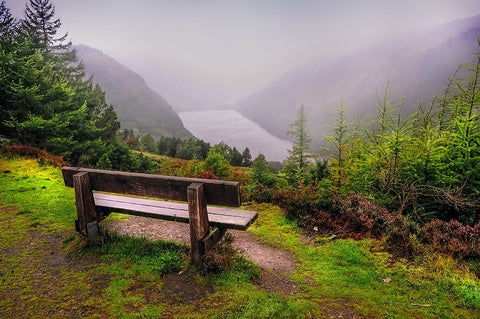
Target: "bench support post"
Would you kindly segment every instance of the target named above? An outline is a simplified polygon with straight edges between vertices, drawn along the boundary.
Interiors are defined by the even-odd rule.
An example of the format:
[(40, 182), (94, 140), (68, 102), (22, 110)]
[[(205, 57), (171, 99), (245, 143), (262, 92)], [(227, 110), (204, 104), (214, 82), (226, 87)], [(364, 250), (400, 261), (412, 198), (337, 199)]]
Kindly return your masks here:
[(187, 195), (189, 215), (190, 234), (191, 246), (190, 254), (193, 262), (196, 266), (201, 266), (205, 252), (205, 247), (202, 242), (202, 239), (206, 236), (209, 231), (209, 225), (208, 216), (204, 192), (204, 187), (203, 183), (191, 183), (187, 189)]
[(75, 192), (76, 203), (78, 222), (77, 221), (78, 228), (77, 230), (83, 235), (88, 237), (88, 239), (96, 239), (98, 236), (98, 229), (96, 208), (91, 188), (89, 176), (87, 172), (82, 172), (74, 175), (73, 178), (73, 184)]

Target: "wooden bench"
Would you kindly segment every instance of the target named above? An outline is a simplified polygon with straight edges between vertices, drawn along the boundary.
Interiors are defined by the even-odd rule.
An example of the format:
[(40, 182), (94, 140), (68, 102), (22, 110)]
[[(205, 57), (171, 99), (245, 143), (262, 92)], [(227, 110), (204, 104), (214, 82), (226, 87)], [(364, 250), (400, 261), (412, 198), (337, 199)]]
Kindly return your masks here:
[[(189, 223), (191, 247), (190, 254), (193, 262), (197, 265), (201, 264), (204, 254), (220, 240), (228, 229), (246, 230), (257, 218), (257, 212), (237, 209), (209, 206), (214, 205), (233, 207), (240, 207), (239, 182), (166, 176), (150, 174), (132, 173), (72, 167), (63, 167), (62, 172), (65, 185), (75, 189), (75, 194), (77, 213), (76, 230), (90, 239), (98, 238), (98, 223), (112, 212), (116, 212), (153, 218)], [(179, 201), (184, 203), (162, 201), (156, 199)], [(141, 197), (123, 196), (123, 195), (132, 195)]]

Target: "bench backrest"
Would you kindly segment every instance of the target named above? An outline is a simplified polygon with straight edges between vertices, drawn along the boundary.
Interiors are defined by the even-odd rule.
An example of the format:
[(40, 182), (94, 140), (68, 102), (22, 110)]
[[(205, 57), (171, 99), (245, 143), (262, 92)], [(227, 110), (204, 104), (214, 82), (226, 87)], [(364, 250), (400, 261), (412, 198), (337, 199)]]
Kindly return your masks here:
[(64, 180), (66, 186), (73, 187), (73, 175), (82, 172), (88, 172), (89, 177), (92, 190), (115, 193), (166, 199), (180, 201), (187, 201), (187, 187), (193, 183), (204, 183), (204, 195), (207, 203), (211, 205), (217, 205), (235, 207), (239, 207), (241, 203), (240, 199), (239, 182), (205, 179), (168, 176), (149, 174), (113, 171), (73, 167), (63, 167), (62, 172)]

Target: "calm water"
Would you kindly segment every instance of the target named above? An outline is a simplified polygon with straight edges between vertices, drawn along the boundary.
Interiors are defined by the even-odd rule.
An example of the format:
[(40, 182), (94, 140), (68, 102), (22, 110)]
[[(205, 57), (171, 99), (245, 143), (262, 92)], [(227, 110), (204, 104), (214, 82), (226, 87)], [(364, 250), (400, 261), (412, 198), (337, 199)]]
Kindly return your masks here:
[(212, 145), (216, 144), (222, 141), (232, 147), (236, 147), (241, 153), (247, 147), (249, 148), (253, 159), (260, 153), (264, 154), (269, 161), (283, 161), (288, 155), (288, 151), (291, 147), (291, 142), (283, 140), (267, 132), (257, 124), (235, 111), (231, 110), (216, 110), (214, 111), (182, 112), (179, 115), (187, 129), (198, 138), (210, 143)]

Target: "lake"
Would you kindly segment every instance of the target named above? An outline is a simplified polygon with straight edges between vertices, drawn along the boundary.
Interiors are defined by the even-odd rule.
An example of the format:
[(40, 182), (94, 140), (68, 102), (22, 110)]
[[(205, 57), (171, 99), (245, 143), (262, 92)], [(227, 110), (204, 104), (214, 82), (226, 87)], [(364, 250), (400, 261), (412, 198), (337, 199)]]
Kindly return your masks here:
[(241, 153), (248, 146), (253, 159), (261, 153), (270, 161), (282, 161), (288, 157), (288, 151), (291, 147), (291, 142), (279, 138), (269, 133), (254, 122), (233, 110), (209, 110), (207, 111), (185, 112), (180, 112), (179, 115), (185, 127), (196, 137), (205, 141), (212, 145), (222, 142), (222, 141), (231, 147), (236, 147)]

